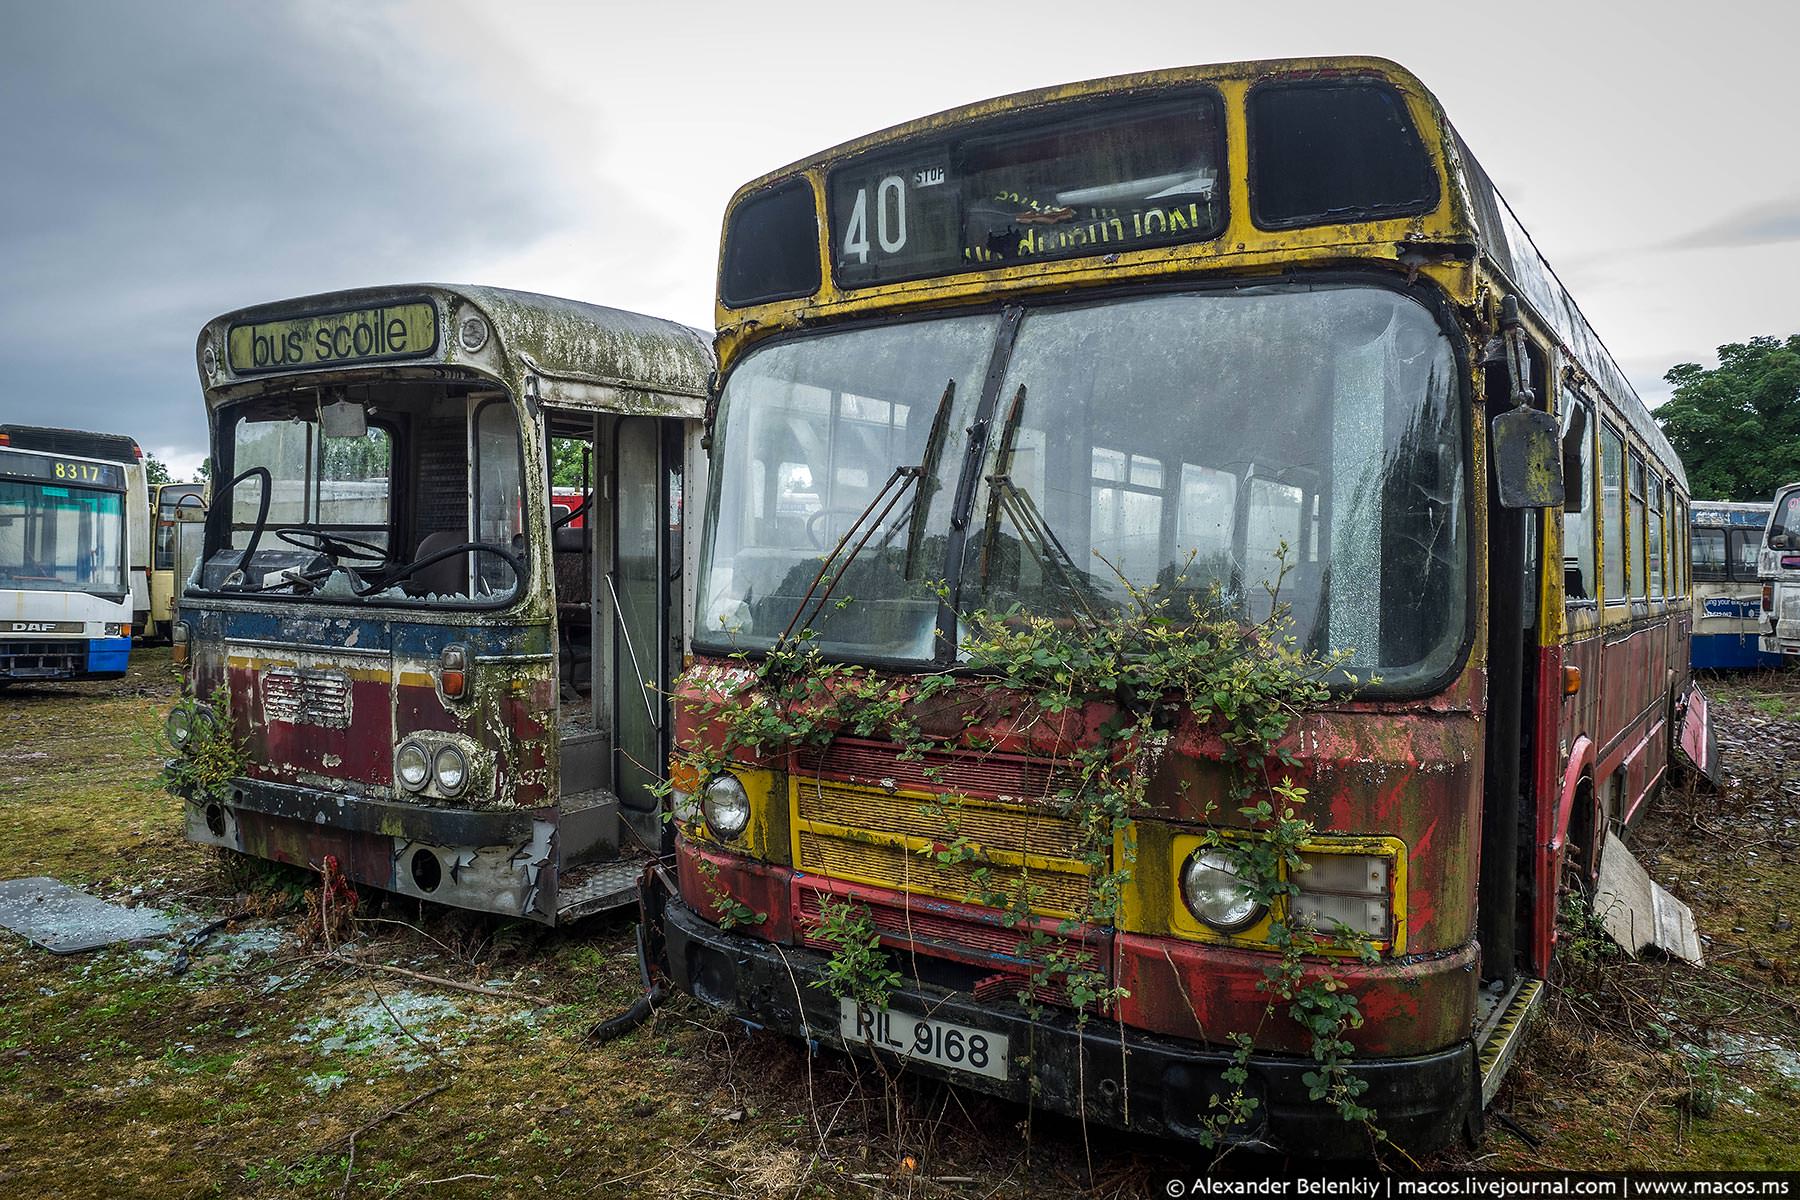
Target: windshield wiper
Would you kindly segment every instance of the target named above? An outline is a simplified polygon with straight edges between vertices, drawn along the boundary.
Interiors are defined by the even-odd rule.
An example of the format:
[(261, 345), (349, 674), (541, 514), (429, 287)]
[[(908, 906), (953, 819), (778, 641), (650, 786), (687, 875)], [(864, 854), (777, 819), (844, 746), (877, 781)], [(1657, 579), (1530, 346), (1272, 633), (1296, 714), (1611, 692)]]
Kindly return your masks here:
[[(950, 378), (941, 396), (920, 464), (898, 466), (852, 522), (823, 561), (814, 579), (802, 596), (787, 626), (773, 644), (774, 648), (782, 646), (798, 627), (804, 630), (818, 617), (846, 572), (903, 497), (933, 469), (943, 436), (943, 430), (954, 395), (955, 379)], [(907, 524), (909, 531), (903, 578), (909, 578), (925, 511), (929, 506), (929, 497), (921, 486), (915, 495)], [(887, 504), (834, 571), (832, 567), (839, 555), (885, 497)], [(886, 546), (892, 538), (891, 532), (881, 545)], [(805, 612), (817, 594), (810, 613)], [(824, 584), (828, 573), (832, 575), (829, 584)]]
[(1100, 599), (1090, 579), (1065, 548), (1029, 493), (1018, 487), (1009, 474), (1026, 393), (1022, 384), (1015, 394), (1003, 426), (996, 455), (995, 473), (987, 477), (989, 500), (978, 578), (985, 589), (988, 580), (1000, 517), (1004, 512), (1020, 535), (1019, 542), (1031, 554), (1046, 578), (1074, 597), (1091, 621), (1101, 621), (1091, 601)]

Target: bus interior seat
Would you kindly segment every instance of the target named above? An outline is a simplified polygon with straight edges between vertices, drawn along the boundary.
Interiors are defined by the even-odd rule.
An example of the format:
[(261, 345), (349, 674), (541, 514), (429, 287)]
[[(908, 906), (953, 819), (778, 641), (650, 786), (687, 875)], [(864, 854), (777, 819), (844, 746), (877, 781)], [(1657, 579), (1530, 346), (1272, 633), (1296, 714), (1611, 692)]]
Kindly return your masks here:
[[(405, 583), (405, 590), (412, 595), (454, 595), (464, 593), (467, 588), (468, 554), (448, 556), (417, 571)], [(415, 561), (425, 559), (462, 543), (468, 539), (462, 531), (440, 530), (424, 535), (414, 556)]]

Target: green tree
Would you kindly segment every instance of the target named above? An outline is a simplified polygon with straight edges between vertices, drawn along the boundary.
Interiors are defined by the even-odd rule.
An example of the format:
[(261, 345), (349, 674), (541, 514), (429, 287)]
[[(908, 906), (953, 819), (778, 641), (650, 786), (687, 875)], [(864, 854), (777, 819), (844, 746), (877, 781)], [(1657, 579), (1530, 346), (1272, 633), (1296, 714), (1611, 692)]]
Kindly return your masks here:
[(1685, 465), (1694, 498), (1749, 501), (1769, 499), (1780, 485), (1800, 479), (1800, 333), (1782, 340), (1772, 336), (1754, 337), (1747, 343), (1720, 346), (1718, 368), (1707, 369), (1689, 362), (1672, 367), (1664, 378), (1675, 387), (1672, 396), (1655, 414)]
[(166, 465), (154, 456), (145, 455), (143, 462), (146, 475), (146, 482), (149, 486), (174, 481)]
[(583, 461), (587, 448), (587, 443), (579, 439), (552, 438), (551, 443), (551, 460), (552, 486), (560, 488), (579, 488), (583, 479)]

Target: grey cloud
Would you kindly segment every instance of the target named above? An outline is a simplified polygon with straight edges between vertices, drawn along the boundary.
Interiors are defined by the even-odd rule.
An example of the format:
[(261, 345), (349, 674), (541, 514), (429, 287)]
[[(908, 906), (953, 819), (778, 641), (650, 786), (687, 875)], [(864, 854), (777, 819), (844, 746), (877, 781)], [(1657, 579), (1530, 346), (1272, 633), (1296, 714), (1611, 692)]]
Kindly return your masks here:
[(63, 423), (128, 432), (145, 444), (203, 449), (204, 425), (192, 361), (193, 340), (205, 319), (237, 305), (330, 288), (444, 275), (489, 255), (553, 235), (577, 220), (576, 189), (556, 186), (554, 153), (530, 130), (506, 124), (458, 80), (457, 64), (430, 60), (380, 8), (225, 4), (115, 3), (11, 6), (0, 54), (0, 110), (9, 114), (0, 144), (0, 355), (0, 419), (46, 416)]
[(1772, 244), (1800, 240), (1800, 195), (1743, 209), (1673, 241), (1669, 246), (1679, 249), (1708, 249)]

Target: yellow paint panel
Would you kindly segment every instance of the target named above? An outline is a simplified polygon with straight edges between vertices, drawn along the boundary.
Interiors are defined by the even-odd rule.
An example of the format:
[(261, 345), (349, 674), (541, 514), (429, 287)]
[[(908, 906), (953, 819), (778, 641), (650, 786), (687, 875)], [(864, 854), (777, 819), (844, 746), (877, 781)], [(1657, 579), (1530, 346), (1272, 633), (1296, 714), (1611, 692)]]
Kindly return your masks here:
[(302, 663), (289, 659), (233, 654), (227, 657), (227, 669), (263, 672), (271, 669), (300, 670), (328, 670), (340, 674), (353, 681), (389, 684), (393, 678), (391, 672), (386, 667), (354, 667), (332, 663), (327, 664), (315, 659)]
[(429, 356), (437, 350), (438, 326), (436, 306), (427, 300), (407, 303), (232, 326), (227, 335), (227, 362), (232, 371), (242, 374)]
[[(1139, 873), (1158, 871), (1165, 873), (1167, 912), (1152, 914), (1145, 911), (1146, 899), (1136, 886), (1127, 886), (1121, 899), (1121, 928), (1138, 932), (1164, 923), (1171, 934), (1188, 940), (1253, 949), (1270, 949), (1270, 928), (1277, 914), (1271, 909), (1253, 925), (1233, 934), (1220, 933), (1196, 919), (1181, 899), (1180, 871), (1187, 858), (1206, 843), (1200, 834), (1178, 832), (1173, 835), (1167, 860), (1160, 864), (1140, 859), (1136, 868)], [(1369, 943), (1379, 952), (1397, 955), (1405, 953), (1407, 930), (1407, 854), (1405, 844), (1399, 838), (1376, 836), (1319, 836), (1300, 845), (1302, 853), (1361, 855), (1385, 858), (1389, 863), (1390, 911), (1393, 923), (1392, 941)], [(1320, 948), (1319, 954), (1348, 954), (1353, 952)], [(1220, 831), (1225, 837), (1240, 836), (1229, 830)]]

